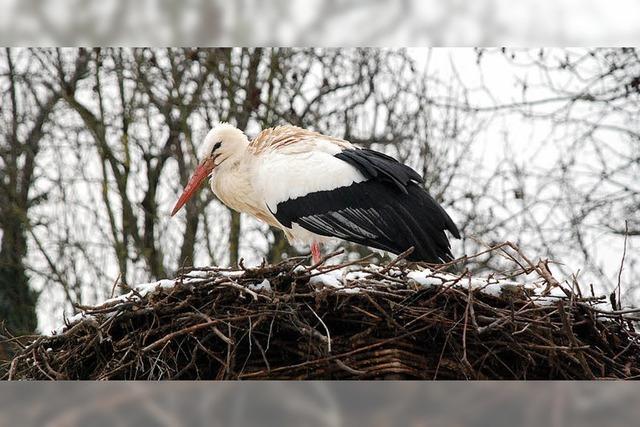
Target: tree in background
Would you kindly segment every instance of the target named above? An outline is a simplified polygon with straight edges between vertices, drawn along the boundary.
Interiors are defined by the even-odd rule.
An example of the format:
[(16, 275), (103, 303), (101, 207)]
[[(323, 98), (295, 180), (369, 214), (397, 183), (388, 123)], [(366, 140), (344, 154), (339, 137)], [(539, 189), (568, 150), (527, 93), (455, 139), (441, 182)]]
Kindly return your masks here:
[[(595, 279), (611, 275), (599, 268), (593, 242), (602, 236), (620, 236), (626, 218), (630, 236), (637, 232), (638, 191), (632, 178), (638, 175), (637, 52), (633, 50), (477, 51), (476, 69), (466, 71), (482, 77), (490, 58), (501, 58), (503, 66), (537, 75), (537, 79), (522, 78), (516, 91), (502, 88), (520, 99), (506, 101), (483, 85), (475, 88), (456, 68), (441, 70), (431, 64), (433, 50), (335, 49), (108, 49), (6, 50), (1, 54), (2, 126), (1, 213), (2, 245), (3, 316), (15, 330), (33, 330), (35, 290), (40, 291), (39, 313), (48, 318), (75, 304), (95, 302), (117, 291), (116, 283), (130, 284), (171, 276), (183, 265), (236, 265), (242, 257), (256, 263), (264, 258), (272, 262), (297, 253), (277, 230), (228, 210), (208, 191), (201, 191), (178, 218), (169, 219), (169, 211), (197, 162), (197, 148), (215, 122), (228, 120), (252, 137), (262, 128), (287, 123), (313, 129), (391, 154), (425, 175), (427, 189), (452, 213), (465, 238), (454, 247), (455, 254), (471, 254), (507, 239), (524, 245), (535, 256), (582, 261)], [(530, 137), (529, 147), (539, 147), (537, 155), (523, 162), (513, 151), (527, 126), (540, 126), (551, 138)], [(474, 273), (503, 270), (502, 258), (489, 254), (466, 263)], [(491, 162), (479, 155), (500, 142), (503, 150)], [(367, 255), (368, 249), (346, 244), (347, 256)], [(584, 150), (592, 150), (597, 161), (585, 172)], [(637, 271), (637, 256), (628, 255), (628, 271)], [(565, 273), (574, 273), (573, 264), (567, 264)]]
[[(41, 202), (27, 211), (27, 205), (20, 205), (20, 215), (3, 225), (5, 248), (25, 247), (22, 255), (5, 263), (19, 269), (30, 239), (29, 267), (39, 288), (49, 296), (43, 304), (77, 304), (107, 296), (116, 280), (125, 284), (171, 276), (181, 266), (196, 262), (212, 264), (236, 264), (242, 256), (278, 261), (284, 255), (294, 253), (281, 233), (249, 219), (244, 220), (213, 199), (211, 192), (201, 191), (199, 199), (187, 206), (185, 219), (169, 220), (170, 205), (195, 165), (197, 146), (216, 121), (229, 121), (253, 136), (263, 127), (286, 123), (312, 128), (365, 145), (378, 144), (409, 160), (415, 153), (403, 144), (413, 140), (412, 132), (428, 123), (422, 118), (425, 102), (421, 80), (411, 83), (412, 61), (404, 51), (289, 49), (82, 49), (5, 51), (3, 60), (9, 65), (13, 54), (20, 54), (23, 62), (34, 64), (20, 75), (21, 83), (36, 82), (55, 100), (47, 105), (48, 128), (38, 141), (39, 157), (33, 164), (39, 175), (30, 179)], [(3, 108), (5, 120), (25, 123), (38, 117), (36, 109), (43, 102), (26, 93), (15, 95), (25, 113)], [(19, 160), (5, 162), (8, 175), (20, 172)], [(28, 149), (9, 141), (15, 155), (30, 156)], [(11, 189), (21, 187), (7, 180), (3, 196), (12, 198)], [(20, 282), (10, 279), (23, 293), (28, 290), (26, 277)], [(18, 246), (10, 240), (15, 232), (22, 237)], [(13, 70), (2, 78), (11, 83)]]
[[(488, 226), (484, 236), (504, 238), (504, 229), (511, 230), (509, 237), (554, 260), (567, 263), (555, 265), (566, 275), (571, 275), (581, 266), (589, 281), (597, 281), (600, 286), (610, 292), (619, 287), (622, 276), (628, 284), (637, 281), (639, 257), (633, 249), (640, 231), (640, 186), (640, 59), (637, 49), (538, 49), (478, 50), (479, 71), (487, 61), (499, 59), (518, 76), (511, 100), (491, 103), (458, 105), (463, 108), (496, 118), (506, 118), (513, 129), (506, 137), (504, 158), (498, 178), (503, 190), (492, 194), (513, 194), (509, 201), (501, 199), (493, 207), (509, 211), (487, 221)], [(527, 158), (516, 155), (510, 145), (528, 136)], [(486, 99), (497, 99), (488, 87), (481, 87)], [(625, 246), (629, 246), (622, 267), (620, 265)], [(637, 297), (629, 293), (627, 301), (635, 301)], [(636, 288), (626, 287), (627, 292), (634, 293)], [(628, 276), (621, 275), (625, 269)]]
[[(43, 73), (37, 53), (22, 50), (18, 52), (6, 49), (2, 58), (2, 79), (0, 140), (1, 165), (0, 172), (0, 226), (2, 233), (0, 252), (0, 318), (10, 330), (19, 333), (34, 333), (37, 324), (36, 313), (37, 293), (29, 286), (28, 267), (25, 263), (28, 247), (28, 237), (32, 232), (33, 224), (30, 220), (29, 211), (35, 205), (46, 201), (46, 193), (39, 192), (33, 187), (39, 176), (37, 168), (37, 159), (45, 135), (50, 131), (47, 127), (52, 112), (65, 91), (73, 89), (86, 68), (88, 58), (83, 50), (78, 50), (74, 63), (66, 63), (53, 51), (47, 52), (55, 61), (61, 84), (53, 84), (51, 77)], [(53, 271), (56, 266), (50, 265)]]

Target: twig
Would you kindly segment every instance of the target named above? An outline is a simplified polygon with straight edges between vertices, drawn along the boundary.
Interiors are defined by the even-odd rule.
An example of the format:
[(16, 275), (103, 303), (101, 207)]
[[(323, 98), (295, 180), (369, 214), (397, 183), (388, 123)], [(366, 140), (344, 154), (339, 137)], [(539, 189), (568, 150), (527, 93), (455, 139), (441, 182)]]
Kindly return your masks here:
[(410, 247), (410, 248), (398, 255), (382, 269), (379, 273), (383, 275), (390, 271), (391, 269), (401, 261), (406, 258), (413, 253), (415, 249), (414, 247)]
[(331, 354), (331, 336), (328, 328), (322, 319), (318, 315), (309, 305), (305, 303), (307, 307), (314, 315), (323, 326), (325, 330), (326, 334), (327, 348), (328, 354)]
[(625, 220), (625, 231), (624, 236), (623, 253), (617, 277), (617, 288), (618, 296), (617, 300), (618, 304), (618, 309), (622, 309), (621, 302), (621, 278), (625, 260), (627, 250), (628, 230), (628, 220)]

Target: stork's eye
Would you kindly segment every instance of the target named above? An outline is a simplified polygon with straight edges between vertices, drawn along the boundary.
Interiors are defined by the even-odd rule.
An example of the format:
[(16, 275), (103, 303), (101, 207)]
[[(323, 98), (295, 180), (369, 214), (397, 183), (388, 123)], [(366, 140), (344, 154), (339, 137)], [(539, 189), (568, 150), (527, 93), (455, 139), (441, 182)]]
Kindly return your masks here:
[(220, 147), (222, 143), (222, 141), (218, 142), (214, 145), (212, 149), (211, 154), (215, 153), (215, 152), (219, 147), (220, 149)]

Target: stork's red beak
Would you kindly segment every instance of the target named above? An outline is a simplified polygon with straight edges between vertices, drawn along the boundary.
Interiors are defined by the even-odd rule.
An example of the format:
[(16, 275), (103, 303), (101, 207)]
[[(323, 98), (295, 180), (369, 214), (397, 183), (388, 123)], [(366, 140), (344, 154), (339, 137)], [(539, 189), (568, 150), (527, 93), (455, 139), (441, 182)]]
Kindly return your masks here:
[(208, 177), (215, 166), (214, 159), (209, 158), (200, 163), (197, 167), (173, 209), (170, 216), (174, 216), (195, 193), (199, 188), (202, 182)]

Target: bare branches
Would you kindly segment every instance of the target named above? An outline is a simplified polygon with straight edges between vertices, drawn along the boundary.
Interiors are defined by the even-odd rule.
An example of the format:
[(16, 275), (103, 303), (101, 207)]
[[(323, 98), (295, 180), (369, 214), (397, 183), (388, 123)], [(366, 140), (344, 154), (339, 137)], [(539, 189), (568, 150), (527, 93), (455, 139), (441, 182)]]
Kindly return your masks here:
[[(4, 131), (0, 136), (2, 156), (2, 172), (0, 172), (0, 227), (3, 231), (0, 252), (0, 292), (8, 292), (1, 299), (5, 301), (0, 316), (8, 320), (9, 326), (17, 331), (35, 330), (35, 295), (28, 285), (24, 264), (27, 253), (27, 231), (30, 227), (29, 211), (33, 206), (36, 199), (31, 198), (35, 181), (39, 178), (36, 169), (36, 157), (43, 147), (43, 140), (48, 135), (45, 127), (49, 120), (55, 107), (62, 95), (60, 90), (53, 89), (51, 83), (43, 83), (30, 74), (35, 71), (32, 62), (21, 57), (18, 64), (14, 63), (13, 52), (9, 49), (5, 50), (8, 81), (8, 93), (2, 93), (3, 105), (10, 105), (10, 111), (1, 117), (8, 120), (7, 126), (0, 126)], [(69, 84), (75, 84), (83, 72), (84, 63), (81, 52), (78, 56), (75, 69), (70, 72)], [(39, 101), (38, 91), (45, 101)]]
[[(127, 284), (166, 276), (186, 265), (232, 264), (244, 258), (255, 264), (264, 258), (273, 263), (298, 254), (281, 233), (224, 208), (209, 191), (202, 191), (177, 219), (168, 219), (169, 206), (197, 161), (197, 145), (216, 121), (232, 121), (253, 136), (258, 129), (288, 122), (307, 127), (388, 153), (423, 173), (428, 191), (447, 208), (463, 233), (463, 242), (454, 242), (453, 252), (461, 257), (508, 239), (558, 263), (552, 267), (568, 274), (580, 269), (582, 278), (624, 294), (637, 272), (636, 240), (640, 227), (635, 215), (640, 198), (637, 180), (639, 159), (638, 54), (634, 49), (488, 50), (466, 51), (363, 49), (184, 49), (61, 49), (5, 50), (2, 54), (3, 105), (0, 180), (1, 222), (13, 208), (15, 229), (27, 222), (35, 243), (6, 247), (34, 248), (27, 256), (30, 270), (39, 272), (35, 286), (44, 284), (44, 278), (65, 278), (47, 281), (47, 300), (64, 301), (77, 294), (86, 303), (108, 293), (117, 275)], [(467, 260), (466, 268), (474, 272), (503, 271), (505, 259), (486, 253)], [(623, 272), (608, 261), (611, 248), (617, 251), (624, 237), (628, 245)], [(344, 244), (345, 258), (371, 253), (365, 248)]]

